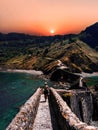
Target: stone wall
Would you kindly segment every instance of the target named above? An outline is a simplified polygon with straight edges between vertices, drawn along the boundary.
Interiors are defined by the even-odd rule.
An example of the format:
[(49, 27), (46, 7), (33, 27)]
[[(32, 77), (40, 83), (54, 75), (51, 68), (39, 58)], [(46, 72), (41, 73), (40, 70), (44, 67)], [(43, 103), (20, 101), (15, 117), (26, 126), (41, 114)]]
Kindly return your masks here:
[(98, 130), (98, 128), (97, 128), (93, 126), (89, 126), (85, 123), (79, 120), (79, 119), (71, 110), (66, 103), (56, 91), (55, 89), (51, 88), (50, 91), (50, 95), (49, 99), (50, 103), (52, 106), (55, 112), (55, 115), (58, 122), (56, 123), (58, 123), (61, 130), (65, 130), (63, 129), (70, 130)]
[(26, 103), (22, 106), (19, 112), (12, 121), (6, 129), (7, 130), (31, 130), (34, 122), (35, 117), (37, 112), (40, 99), (41, 94), (41, 90), (40, 88), (38, 89), (37, 90), (31, 98), (30, 96), (30, 100), (29, 98)]
[(88, 124), (90, 124), (91, 120), (92, 122), (93, 108), (93, 104), (91, 92), (89, 91), (85, 92), (87, 91), (81, 91), (77, 90), (79, 91), (74, 91), (74, 93), (70, 98), (70, 102), (72, 111), (78, 116), (80, 120)]
[(93, 119), (94, 121), (98, 121), (98, 90), (92, 93), (93, 97)]

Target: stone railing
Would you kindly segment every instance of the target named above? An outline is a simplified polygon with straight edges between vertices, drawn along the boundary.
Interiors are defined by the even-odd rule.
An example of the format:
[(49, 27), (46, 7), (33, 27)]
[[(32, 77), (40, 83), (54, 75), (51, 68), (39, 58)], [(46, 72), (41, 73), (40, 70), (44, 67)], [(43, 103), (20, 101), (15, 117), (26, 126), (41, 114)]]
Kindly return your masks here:
[(51, 88), (50, 91), (50, 95), (49, 99), (50, 103), (52, 106), (54, 110), (56, 115), (55, 115), (58, 122), (57, 122), (59, 125), (60, 129), (65, 130), (65, 129), (68, 130), (98, 130), (98, 128), (93, 126), (89, 126), (85, 123), (79, 120), (79, 119), (71, 110), (68, 106), (67, 104), (56, 91), (55, 89)]
[(40, 88), (39, 87), (32, 97), (30, 97), (27, 101), (21, 108), (19, 112), (12, 121), (6, 129), (7, 130), (31, 130), (34, 122), (35, 117), (37, 112), (40, 99), (41, 93), (42, 92)]

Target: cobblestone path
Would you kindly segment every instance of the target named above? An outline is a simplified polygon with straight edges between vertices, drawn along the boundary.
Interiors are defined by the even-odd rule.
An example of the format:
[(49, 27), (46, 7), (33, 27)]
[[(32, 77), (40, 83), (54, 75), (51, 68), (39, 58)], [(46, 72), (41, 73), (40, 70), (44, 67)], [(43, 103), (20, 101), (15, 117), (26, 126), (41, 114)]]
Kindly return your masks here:
[(36, 116), (34, 123), (33, 130), (53, 130), (51, 120), (49, 106), (48, 101), (48, 99), (45, 103), (44, 96), (42, 93), (39, 106), (37, 115)]

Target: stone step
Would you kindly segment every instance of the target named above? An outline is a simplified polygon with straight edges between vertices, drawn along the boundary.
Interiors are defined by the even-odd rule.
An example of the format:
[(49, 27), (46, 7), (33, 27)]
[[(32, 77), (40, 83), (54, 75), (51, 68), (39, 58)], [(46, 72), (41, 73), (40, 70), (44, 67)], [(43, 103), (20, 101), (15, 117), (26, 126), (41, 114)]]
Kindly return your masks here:
[(37, 114), (34, 122), (33, 129), (31, 130), (53, 130), (51, 121), (50, 112), (48, 100), (48, 98), (46, 102), (45, 101), (44, 96), (42, 93), (39, 105)]

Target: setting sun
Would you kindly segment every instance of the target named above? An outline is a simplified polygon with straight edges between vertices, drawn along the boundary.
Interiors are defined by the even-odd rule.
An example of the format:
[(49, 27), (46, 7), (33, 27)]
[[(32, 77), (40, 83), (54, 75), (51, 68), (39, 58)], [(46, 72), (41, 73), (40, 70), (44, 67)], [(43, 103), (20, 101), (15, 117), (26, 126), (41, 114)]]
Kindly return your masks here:
[(54, 34), (55, 30), (54, 32), (54, 29), (51, 29), (50, 32), (52, 34)]
[(35, 35), (47, 36), (50, 35), (58, 35), (58, 34), (62, 35), (71, 33), (75, 33), (75, 34), (79, 33), (83, 30), (84, 30), (86, 26), (90, 25), (98, 21), (98, 0), (94, 0), (89, 2), (89, 0), (82, 1), (80, 0), (35, 0), (28, 0), (30, 1), (24, 0), (0, 0), (0, 12), (2, 12), (0, 15), (0, 32), (3, 33), (17, 32)]

